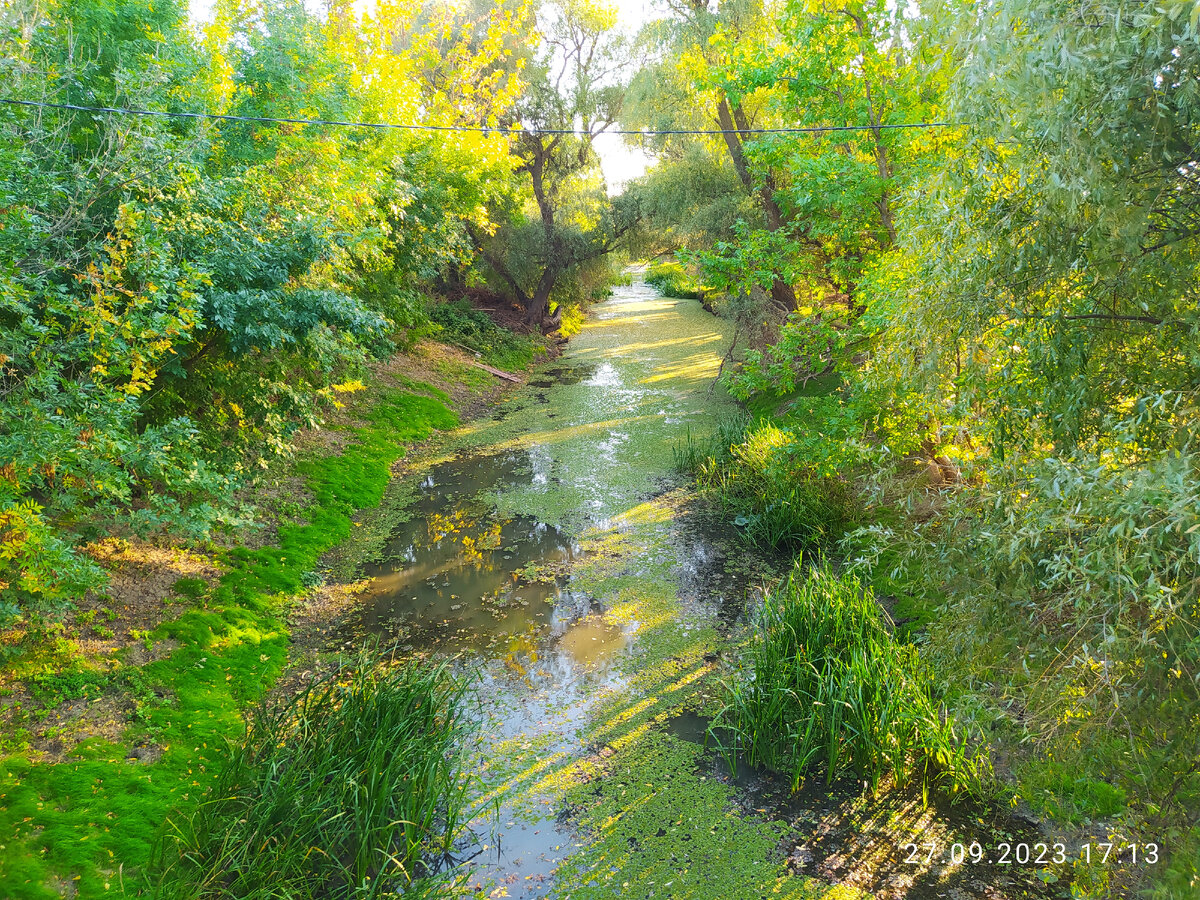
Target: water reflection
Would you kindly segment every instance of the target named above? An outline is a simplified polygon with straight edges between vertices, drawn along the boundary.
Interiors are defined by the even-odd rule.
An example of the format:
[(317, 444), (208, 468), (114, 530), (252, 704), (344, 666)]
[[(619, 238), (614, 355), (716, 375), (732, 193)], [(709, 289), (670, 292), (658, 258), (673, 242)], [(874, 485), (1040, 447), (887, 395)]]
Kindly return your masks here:
[[(532, 516), (500, 516), (487, 498), (496, 491), (523, 485), (544, 485), (555, 480), (553, 457), (544, 446), (535, 445), (526, 450), (462, 456), (433, 466), (422, 478), (408, 518), (390, 536), (379, 563), (363, 567), (370, 582), (351, 626), (354, 630), (389, 635), (402, 645), (433, 647), (448, 652), (473, 651), (502, 662), (508, 672), (532, 687), (567, 684), (586, 674), (599, 672), (628, 645), (632, 628), (612, 625), (592, 598), (571, 589), (563, 572), (579, 550), (569, 534)], [(569, 380), (575, 376), (562, 370), (554, 375)]]

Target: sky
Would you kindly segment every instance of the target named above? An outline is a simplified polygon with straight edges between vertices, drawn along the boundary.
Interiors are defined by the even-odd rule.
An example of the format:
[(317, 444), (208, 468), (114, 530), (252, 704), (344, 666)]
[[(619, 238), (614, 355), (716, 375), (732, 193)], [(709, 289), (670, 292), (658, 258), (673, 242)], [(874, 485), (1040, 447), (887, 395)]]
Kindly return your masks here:
[[(610, 195), (618, 193), (628, 181), (644, 174), (651, 160), (639, 147), (628, 147), (619, 135), (604, 134), (600, 136), (594, 144)], [(617, 7), (619, 27), (626, 32), (632, 35), (654, 14), (657, 0), (610, 0), (611, 5)], [(204, 22), (209, 20), (214, 0), (191, 0), (190, 12), (193, 22)]]
[[(643, 174), (651, 160), (639, 147), (628, 147), (619, 135), (602, 135), (594, 143), (610, 194), (619, 193), (626, 182)], [(618, 9), (618, 20), (622, 30), (630, 34), (635, 33), (655, 12), (655, 0), (616, 0), (612, 3)]]

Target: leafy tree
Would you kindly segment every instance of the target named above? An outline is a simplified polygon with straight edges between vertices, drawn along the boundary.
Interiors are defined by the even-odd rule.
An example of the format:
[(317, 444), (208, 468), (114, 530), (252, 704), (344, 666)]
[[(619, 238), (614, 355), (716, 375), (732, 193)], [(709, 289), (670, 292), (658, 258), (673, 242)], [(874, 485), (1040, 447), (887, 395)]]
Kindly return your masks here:
[[(139, 216), (124, 203), (133, 182), (146, 191), (160, 191), (176, 173), (192, 171), (193, 137), (156, 119), (136, 119), (119, 126), (107, 115), (7, 107), (0, 114), (0, 382), (0, 595), (8, 614), (35, 601), (71, 597), (95, 576), (95, 568), (71, 553), (72, 533), (114, 522), (149, 528), (183, 518), (203, 530), (217, 513), (202, 500), (225, 489), (228, 480), (202, 461), (195, 429), (186, 418), (169, 417), (149, 426), (142, 420), (145, 395), (175, 346), (196, 328), (198, 278), (160, 236), (138, 241)], [(174, 102), (173, 93), (200, 63), (179, 35), (185, 24), (179, 6), (129, 2), (116, 7), (11, 5), (4, 8), (5, 75), (12, 97), (137, 105)]]
[[(1039, 744), (1070, 760), (1080, 750), (1142, 798), (1140, 828), (1172, 831), (1179, 890), (1196, 876), (1196, 819), (1200, 646), (1196, 621), (1197, 497), (1200, 469), (1194, 443), (1200, 321), (1197, 317), (1197, 192), (1200, 44), (1195, 5), (1108, 1), (1070, 6), (1043, 0), (1006, 0), (982, 6), (936, 6), (929, 11), (944, 24), (940, 43), (957, 65), (948, 96), (948, 118), (962, 123), (939, 171), (927, 172), (897, 219), (897, 248), (873, 275), (871, 316), (884, 331), (868, 367), (869, 382), (894, 404), (918, 396), (946, 446), (969, 466), (969, 484), (935, 522), (914, 525), (901, 559), (936, 572), (952, 593), (934, 655), (946, 677), (968, 682), (1008, 681), (998, 688), (1026, 708)], [(1019, 647), (1020, 671), (982, 662)]]
[(532, 203), (531, 211), (512, 209), (508, 223), (491, 239), (479, 229), (473, 230), (486, 264), (517, 302), (524, 307), (529, 325), (541, 325), (564, 278), (612, 251), (634, 221), (630, 207), (610, 207), (605, 196), (594, 146), (595, 138), (616, 123), (623, 96), (620, 79), (625, 60), (625, 43), (615, 31), (616, 11), (588, 0), (568, 0), (544, 6), (540, 13), (540, 45), (524, 69), (525, 89), (512, 114), (516, 131), (512, 149), (519, 173), (527, 177)]
[[(241, 516), (233, 492), (267, 454), (287, 452), (295, 428), (318, 423), (333, 385), (424, 319), (417, 291), (448, 266), (470, 260), (463, 220), (490, 227), (487, 207), (505, 194), (509, 166), (504, 140), (480, 135), (447, 142), (432, 134), (134, 116), (5, 105), (0, 110), (0, 553), (0, 600), (9, 614), (77, 596), (98, 573), (74, 548), (79, 539), (103, 532), (164, 530), (198, 535)], [(452, 123), (464, 115), (494, 122), (514, 95), (518, 10), (385, 5), (368, 17), (340, 6), (319, 17), (294, 0), (219, 3), (212, 27), (197, 36), (179, 3), (84, 0), (67, 4), (14, 2), (0, 12), (1, 62), (12, 98), (59, 103), (293, 118), (369, 118), (404, 100), (413, 122)]]
[(948, 110), (952, 120), (970, 123), (944, 169), (924, 180), (922, 202), (910, 204), (903, 250), (891, 278), (882, 280), (883, 313), (895, 331), (889, 361), (961, 411), (983, 411), (996, 449), (1037, 446), (1048, 439), (1061, 449), (1096, 445), (1131, 415), (1145, 419), (1138, 442), (1157, 447), (1175, 443), (1182, 410), (1173, 402), (1155, 410), (1154, 397), (1187, 395), (1195, 388), (1197, 317), (1195, 278), (1198, 258), (1196, 180), (1199, 45), (1194, 21), (1179, 4), (1157, 9), (1116, 1), (1068, 9), (1041, 0), (1009, 0), (955, 20), (959, 65)]
[[(631, 93), (634, 100), (623, 123), (629, 127), (647, 127), (659, 131), (715, 130), (721, 133), (706, 142), (711, 152), (719, 147), (757, 213), (750, 220), (781, 242), (786, 232), (786, 219), (777, 197), (773, 172), (754, 169), (746, 149), (751, 129), (771, 124), (764, 104), (774, 88), (731, 91), (725, 73), (734, 62), (729, 49), (773, 40), (774, 22), (768, 10), (756, 0), (722, 4), (715, 13), (701, 0), (670, 4), (670, 17), (645, 27), (641, 38), (644, 44), (660, 43), (670, 47), (637, 75)], [(786, 314), (798, 304), (789, 274), (769, 268), (758, 277), (776, 307)], [(670, 162), (684, 157), (679, 148), (697, 142), (694, 137), (665, 134), (652, 144)]]

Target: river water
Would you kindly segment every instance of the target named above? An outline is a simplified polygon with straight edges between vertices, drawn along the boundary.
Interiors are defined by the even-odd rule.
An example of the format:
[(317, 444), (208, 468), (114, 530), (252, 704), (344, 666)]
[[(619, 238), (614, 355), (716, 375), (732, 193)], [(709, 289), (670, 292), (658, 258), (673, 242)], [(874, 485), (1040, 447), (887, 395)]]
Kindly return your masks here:
[[(457, 860), (464, 883), (474, 894), (492, 897), (818, 897), (832, 880), (870, 889), (882, 896), (1026, 897), (1002, 876), (899, 867), (899, 831), (889, 824), (875, 839), (870, 872), (851, 859), (865, 813), (855, 791), (822, 789), (799, 799), (785, 796), (767, 774), (732, 771), (712, 753), (698, 750), (726, 662), (730, 630), (777, 570), (741, 547), (732, 528), (694, 514), (674, 468), (674, 448), (689, 435), (706, 435), (732, 404), (714, 380), (730, 339), (727, 327), (693, 301), (662, 298), (652, 287), (635, 281), (596, 306), (563, 357), (544, 367), (486, 416), (451, 435), (440, 457), (411, 478), (409, 516), (391, 534), (380, 562), (368, 567), (369, 586), (346, 627), (349, 634), (378, 633), (404, 650), (448, 656), (476, 684), (481, 731), (471, 775), (477, 814)], [(606, 803), (604, 784), (620, 776), (622, 759), (651, 745), (691, 760), (612, 815), (588, 817)], [(606, 831), (636, 806), (655, 835), (687, 844), (649, 846)], [(912, 808), (908, 797), (901, 801), (912, 834), (950, 836), (962, 823)], [(675, 790), (695, 793), (695, 833), (665, 836), (687, 828)], [(719, 834), (708, 819), (726, 822)], [(672, 810), (654, 819), (659, 804)]]

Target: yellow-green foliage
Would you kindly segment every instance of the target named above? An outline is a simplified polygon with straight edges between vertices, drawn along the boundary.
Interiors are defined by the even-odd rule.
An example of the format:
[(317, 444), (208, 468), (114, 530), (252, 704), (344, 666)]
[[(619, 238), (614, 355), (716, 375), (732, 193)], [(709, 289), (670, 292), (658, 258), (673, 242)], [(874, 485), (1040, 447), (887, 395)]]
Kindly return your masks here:
[[(240, 523), (239, 490), (269, 457), (289, 454), (296, 429), (319, 424), (342, 384), (428, 326), (422, 293), (446, 267), (469, 268), (475, 255), (465, 222), (488, 229), (491, 209), (507, 202), (512, 168), (505, 137), (474, 134), (448, 143), (433, 134), (96, 113), (62, 107), (67, 102), (202, 115), (375, 119), (380, 109), (414, 109), (424, 122), (501, 115), (519, 88), (508, 43), (525, 25), (526, 9), (495, 7), (470, 18), (447, 6), (387, 5), (366, 18), (345, 6), (318, 15), (285, 0), (257, 3), (253, 16), (218, 13), (209, 23), (194, 22), (178, 0), (52, 0), (35, 8), (21, 2), (0, 5), (0, 57), (8, 99), (50, 103), (47, 107), (4, 105), (0, 115), (0, 258), (14, 262), (0, 272), (0, 622), (53, 613), (104, 579), (75, 548), (80, 539), (110, 532), (205, 537), (217, 526)], [(444, 54), (438, 86), (424, 79), (432, 54)], [(406, 33), (403, 47), (380, 36)]]
[(851, 442), (835, 446), (822, 435), (813, 435), (802, 427), (783, 428), (769, 421), (729, 420), (701, 447), (693, 441), (677, 452), (677, 464), (693, 473), (706, 494), (718, 502), (753, 543), (777, 549), (799, 549), (829, 545), (837, 541), (860, 517), (851, 483), (852, 466), (858, 463)]
[(685, 299), (703, 299), (704, 289), (696, 279), (679, 263), (675, 261), (657, 262), (649, 268), (645, 277), (647, 283), (659, 289), (664, 296)]

